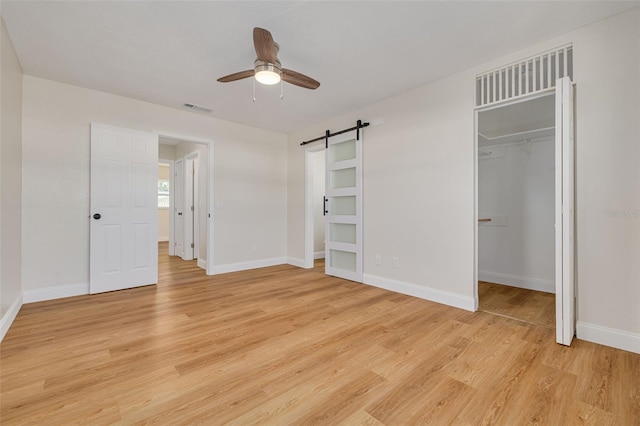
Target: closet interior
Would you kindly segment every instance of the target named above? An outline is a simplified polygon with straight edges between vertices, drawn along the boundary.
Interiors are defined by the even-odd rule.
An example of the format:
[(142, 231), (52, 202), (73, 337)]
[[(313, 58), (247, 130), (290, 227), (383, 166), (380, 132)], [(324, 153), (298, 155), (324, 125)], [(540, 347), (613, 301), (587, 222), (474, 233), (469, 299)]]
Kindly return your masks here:
[(477, 130), (478, 214), (478, 289), (480, 310), (551, 327), (555, 327), (555, 203), (555, 94), (548, 94), (478, 112)]

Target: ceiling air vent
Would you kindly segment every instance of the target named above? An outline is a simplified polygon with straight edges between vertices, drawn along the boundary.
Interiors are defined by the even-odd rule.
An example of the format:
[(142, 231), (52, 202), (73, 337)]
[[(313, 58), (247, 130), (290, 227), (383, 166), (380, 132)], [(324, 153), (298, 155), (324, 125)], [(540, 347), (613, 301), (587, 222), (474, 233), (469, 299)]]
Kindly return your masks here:
[(183, 106), (194, 111), (206, 113), (211, 113), (212, 111), (212, 109), (207, 107), (202, 106), (188, 103), (184, 103)]

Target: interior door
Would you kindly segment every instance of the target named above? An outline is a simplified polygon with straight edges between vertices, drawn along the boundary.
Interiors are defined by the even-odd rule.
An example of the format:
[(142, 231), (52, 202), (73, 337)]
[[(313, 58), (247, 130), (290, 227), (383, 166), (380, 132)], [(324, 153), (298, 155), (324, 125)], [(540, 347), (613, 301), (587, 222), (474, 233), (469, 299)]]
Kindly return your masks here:
[(157, 222), (158, 136), (152, 133), (94, 123), (91, 123), (91, 187), (90, 250), (90, 290), (92, 294), (157, 283)]
[(363, 268), (362, 213), (362, 131), (358, 132), (354, 131), (329, 138), (328, 145), (326, 150), (325, 183), (326, 204), (325, 209), (327, 214), (325, 222), (325, 274), (356, 281), (362, 282)]
[(189, 155), (184, 158), (185, 177), (184, 184), (184, 210), (183, 214), (184, 226), (184, 249), (183, 260), (193, 260), (195, 253), (195, 241), (194, 237), (195, 233), (195, 187), (194, 183), (195, 179), (195, 163), (197, 156), (195, 157)]
[(185, 183), (184, 161), (183, 158), (176, 160), (174, 173), (175, 187), (175, 205), (173, 206), (174, 210), (174, 226), (175, 256), (184, 257), (184, 234), (185, 230), (184, 221), (185, 191)]
[(575, 293), (574, 270), (574, 95), (572, 83), (568, 76), (558, 80), (556, 84), (556, 138), (555, 167), (556, 221), (556, 251), (556, 339), (559, 344), (570, 345), (575, 333)]

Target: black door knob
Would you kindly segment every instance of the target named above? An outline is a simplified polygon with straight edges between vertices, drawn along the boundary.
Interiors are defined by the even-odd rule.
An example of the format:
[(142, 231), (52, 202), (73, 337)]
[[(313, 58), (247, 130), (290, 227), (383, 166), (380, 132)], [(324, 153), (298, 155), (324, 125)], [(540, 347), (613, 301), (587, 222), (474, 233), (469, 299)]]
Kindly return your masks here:
[(101, 218), (101, 215), (98, 213), (97, 213), (93, 215), (93, 218), (97, 220)]

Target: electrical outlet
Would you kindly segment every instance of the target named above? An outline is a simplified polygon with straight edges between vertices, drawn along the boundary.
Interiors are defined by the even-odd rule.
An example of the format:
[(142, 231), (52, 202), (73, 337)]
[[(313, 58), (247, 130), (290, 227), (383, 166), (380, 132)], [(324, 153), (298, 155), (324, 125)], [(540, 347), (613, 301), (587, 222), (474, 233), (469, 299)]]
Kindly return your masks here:
[(398, 267), (399, 269), (399, 258), (397, 257), (392, 257), (392, 267), (397, 269)]
[(376, 255), (375, 258), (375, 263), (377, 266), (381, 266), (382, 264), (382, 260), (380, 255)]
[(258, 251), (257, 250), (257, 244), (255, 243), (253, 243), (251, 247), (251, 251), (254, 252)]

